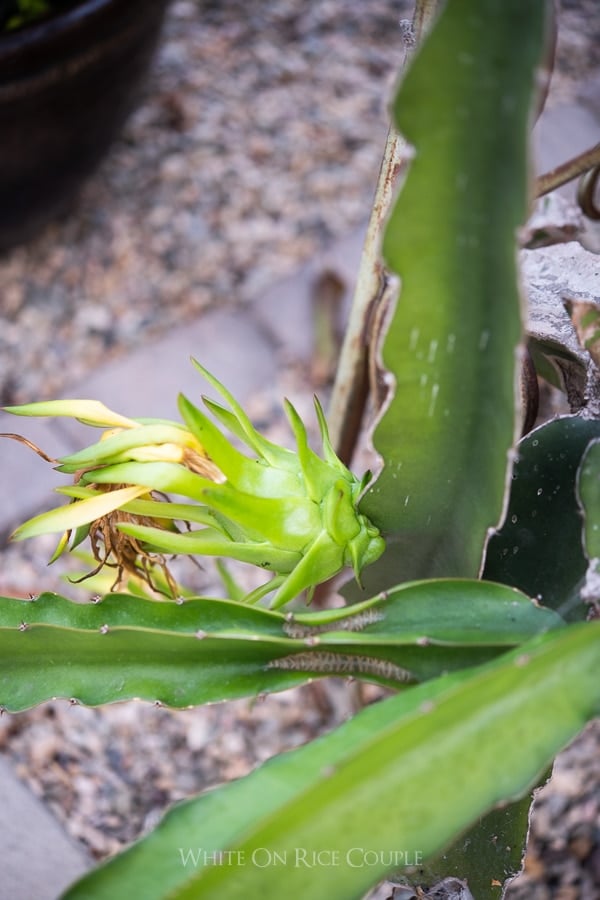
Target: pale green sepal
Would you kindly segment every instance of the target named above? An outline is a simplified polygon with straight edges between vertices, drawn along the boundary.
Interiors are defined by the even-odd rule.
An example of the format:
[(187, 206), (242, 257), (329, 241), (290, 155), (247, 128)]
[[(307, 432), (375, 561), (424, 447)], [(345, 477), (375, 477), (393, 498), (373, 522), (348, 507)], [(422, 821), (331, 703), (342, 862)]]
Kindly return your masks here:
[(331, 537), (323, 530), (313, 542), (278, 590), (271, 604), (271, 609), (278, 609), (298, 596), (305, 590), (309, 589), (338, 573), (343, 566), (344, 551), (342, 547), (333, 542)]
[(251, 605), (255, 605), (266, 596), (271, 593), (285, 581), (286, 577), (285, 575), (279, 575), (272, 578), (264, 584), (259, 586), (252, 591), (245, 595), (242, 599), (245, 604)]
[(54, 492), (74, 499), (85, 499), (97, 496), (102, 492), (96, 489), (77, 483), (77, 484), (55, 487)]
[[(244, 441), (272, 465), (277, 465), (283, 452), (281, 448), (262, 437), (255, 429), (246, 413), (230, 392), (209, 372), (199, 363), (193, 359), (193, 364), (208, 382), (228, 403), (242, 431)], [(207, 406), (211, 408), (212, 402), (208, 401)], [(206, 402), (207, 398), (202, 398)]]
[(244, 465), (248, 459), (236, 449), (232, 445), (212, 421), (181, 393), (178, 398), (178, 407), (187, 425), (212, 459), (217, 460), (219, 468), (231, 483), (237, 483)]
[(146, 485), (148, 490), (159, 490), (182, 495), (202, 501), (203, 490), (214, 482), (188, 470), (177, 463), (163, 462), (129, 462), (104, 467), (87, 472), (82, 477), (82, 481), (89, 483), (123, 484)]
[(344, 561), (346, 565), (350, 565), (353, 569), (356, 579), (360, 584), (360, 574), (364, 568), (377, 560), (383, 553), (386, 546), (385, 541), (365, 516), (359, 516), (361, 527), (359, 533), (353, 538), (348, 541)]
[(251, 459), (237, 451), (221, 433), (214, 423), (184, 397), (180, 395), (179, 408), (188, 426), (204, 447), (211, 458), (218, 461), (218, 465), (230, 484), (241, 491), (267, 497), (294, 496), (305, 496), (299, 472), (291, 472), (289, 466), (284, 469), (265, 464), (264, 459)]
[(329, 465), (334, 467), (349, 481), (356, 481), (355, 477), (352, 472), (348, 469), (337, 455), (331, 443), (329, 435), (329, 431), (325, 415), (319, 400), (315, 395), (313, 400), (319, 426), (323, 452), (325, 459)]
[(356, 537), (360, 530), (360, 522), (350, 496), (350, 486), (342, 479), (338, 479), (325, 496), (323, 504), (323, 518), (326, 530), (338, 544), (344, 545), (351, 539)]
[(159, 519), (174, 520), (205, 525), (212, 528), (221, 529), (221, 526), (214, 513), (205, 507), (191, 504), (183, 504), (154, 500), (134, 500), (123, 507), (124, 511), (136, 516)]
[(77, 548), (88, 537), (90, 529), (89, 524), (84, 524), (75, 529), (71, 537), (70, 544), (69, 548), (71, 552)]
[(310, 499), (319, 503), (337, 475), (328, 464), (319, 458), (309, 445), (306, 429), (302, 420), (294, 407), (289, 401), (285, 400), (285, 410), (296, 440), (298, 455), (304, 478), (304, 482)]
[(65, 550), (69, 548), (69, 531), (65, 531), (60, 538), (56, 547), (49, 560), (48, 561), (48, 565), (50, 565), (56, 561), (57, 559), (61, 557)]
[[(261, 436), (255, 429), (246, 413), (230, 392), (210, 373), (195, 360), (191, 360), (194, 365), (208, 382), (229, 404), (233, 413), (225, 410), (209, 398), (203, 397), (203, 402), (232, 432), (238, 436), (261, 457), (274, 466), (295, 467), (295, 455), (290, 451), (275, 444)], [(232, 417), (236, 424), (232, 424)]]
[(277, 549), (267, 542), (261, 543), (242, 543), (228, 540), (209, 528), (191, 532), (174, 533), (147, 526), (119, 523), (119, 530), (142, 541), (153, 548), (164, 552), (187, 555), (194, 554), (235, 558), (242, 562), (247, 562), (272, 571), (285, 572), (292, 570), (299, 562), (300, 554), (287, 550)]
[(243, 527), (249, 537), (261, 537), (269, 541), (276, 547), (281, 547), (296, 551), (302, 551), (321, 527), (318, 506), (307, 499), (293, 498), (264, 498), (236, 491), (225, 485), (212, 485), (203, 492), (203, 502), (221, 512)]

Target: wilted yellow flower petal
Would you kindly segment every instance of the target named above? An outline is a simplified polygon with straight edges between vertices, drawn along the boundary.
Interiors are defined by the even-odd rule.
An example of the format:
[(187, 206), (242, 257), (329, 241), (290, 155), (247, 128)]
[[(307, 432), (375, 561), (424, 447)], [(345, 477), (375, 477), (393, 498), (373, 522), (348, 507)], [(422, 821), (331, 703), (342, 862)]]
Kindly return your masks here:
[(106, 515), (125, 504), (149, 492), (148, 487), (132, 486), (127, 487), (105, 492), (99, 495), (48, 511), (32, 518), (17, 528), (12, 536), (12, 540), (20, 540), (31, 537), (61, 531), (67, 531), (92, 522)]

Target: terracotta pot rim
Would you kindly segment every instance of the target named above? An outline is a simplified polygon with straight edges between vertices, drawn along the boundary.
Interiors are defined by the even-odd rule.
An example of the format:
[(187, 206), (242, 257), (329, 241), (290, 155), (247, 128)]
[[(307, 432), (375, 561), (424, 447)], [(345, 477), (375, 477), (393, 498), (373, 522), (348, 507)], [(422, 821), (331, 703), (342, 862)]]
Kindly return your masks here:
[(30, 239), (51, 219), (65, 212), (73, 203), (84, 181), (96, 168), (133, 106), (140, 83), (146, 72), (157, 43), (169, 0), (83, 0), (79, 5), (54, 18), (0, 38), (0, 252)]
[(44, 44), (56, 37), (62, 37), (71, 31), (76, 30), (84, 24), (88, 25), (96, 15), (102, 14), (110, 7), (123, 5), (128, 0), (80, 0), (79, 4), (73, 8), (59, 13), (54, 17), (39, 22), (35, 22), (17, 31), (0, 33), (0, 55), (9, 54), (35, 47), (40, 44)]

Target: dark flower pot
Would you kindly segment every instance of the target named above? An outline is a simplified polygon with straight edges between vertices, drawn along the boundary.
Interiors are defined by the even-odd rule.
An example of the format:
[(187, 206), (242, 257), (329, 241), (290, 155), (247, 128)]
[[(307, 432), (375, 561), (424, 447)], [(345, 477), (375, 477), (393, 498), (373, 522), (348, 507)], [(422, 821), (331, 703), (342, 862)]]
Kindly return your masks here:
[(0, 34), (0, 250), (27, 240), (51, 219), (69, 208), (83, 182), (99, 163), (132, 108), (140, 82), (147, 69), (157, 42), (168, 0), (85, 0), (68, 12), (18, 31)]

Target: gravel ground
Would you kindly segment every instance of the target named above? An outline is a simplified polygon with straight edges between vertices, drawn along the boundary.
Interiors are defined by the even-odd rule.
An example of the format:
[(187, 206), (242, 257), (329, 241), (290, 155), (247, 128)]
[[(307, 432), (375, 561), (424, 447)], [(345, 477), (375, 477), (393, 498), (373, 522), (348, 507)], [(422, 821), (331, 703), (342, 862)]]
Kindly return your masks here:
[[(345, 234), (367, 217), (386, 128), (385, 97), (402, 51), (390, 37), (411, 4), (392, 0), (330, 0), (309, 4), (301, 0), (174, 2), (156, 67), (141, 104), (103, 167), (85, 188), (74, 214), (46, 229), (37, 240), (0, 258), (0, 403), (7, 404), (55, 395), (97, 366), (217, 305), (249, 304), (263, 287), (290, 272), (327, 242)], [(153, 826), (168, 803), (246, 772), (272, 754), (304, 742), (352, 714), (354, 694), (345, 682), (331, 681), (257, 701), (244, 701), (178, 712), (133, 703), (92, 710), (57, 702), (24, 714), (0, 718), (0, 748), (17, 765), (17, 772), (96, 858), (105, 857)], [(553, 785), (539, 797), (525, 876), (510, 896), (515, 900), (596, 900), (600, 896), (599, 767), (600, 728), (592, 726), (560, 759)], [(564, 2), (558, 73), (550, 103), (570, 100), (598, 62), (598, 20), (595, 0), (577, 4)], [(3, 564), (20, 565), (36, 593), (41, 565), (26, 547), (3, 557)]]
[(585, 731), (556, 761), (551, 781), (539, 791), (536, 797), (524, 873), (507, 892), (507, 900), (598, 900), (600, 892), (600, 719), (589, 724)]
[(179, 0), (172, 6), (158, 60), (143, 100), (99, 174), (86, 186), (74, 215), (50, 227), (35, 241), (0, 258), (0, 296), (5, 323), (0, 335), (0, 403), (6, 404), (51, 396), (98, 365), (216, 305), (244, 303), (334, 239), (367, 219), (387, 126), (386, 99), (402, 52), (400, 40), (390, 40), (409, 5), (405, 0), (372, 0), (367, 4), (338, 0), (307, 4), (296, 0), (195, 2)]

